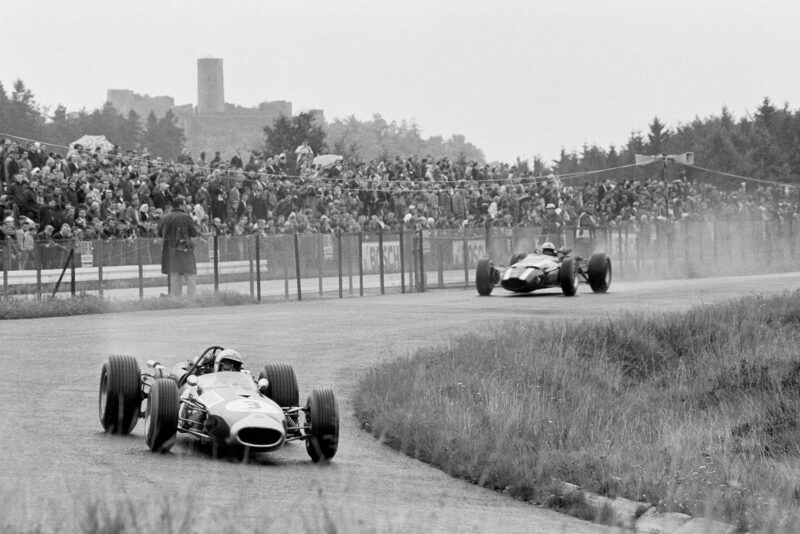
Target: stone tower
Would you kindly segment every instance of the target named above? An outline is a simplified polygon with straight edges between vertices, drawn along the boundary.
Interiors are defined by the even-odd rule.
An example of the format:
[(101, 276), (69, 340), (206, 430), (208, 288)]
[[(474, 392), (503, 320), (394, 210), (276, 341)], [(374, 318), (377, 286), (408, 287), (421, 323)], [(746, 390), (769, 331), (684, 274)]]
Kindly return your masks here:
[(198, 60), (198, 99), (197, 112), (201, 114), (210, 113), (221, 113), (225, 111), (223, 71), (223, 60), (220, 58), (202, 58)]

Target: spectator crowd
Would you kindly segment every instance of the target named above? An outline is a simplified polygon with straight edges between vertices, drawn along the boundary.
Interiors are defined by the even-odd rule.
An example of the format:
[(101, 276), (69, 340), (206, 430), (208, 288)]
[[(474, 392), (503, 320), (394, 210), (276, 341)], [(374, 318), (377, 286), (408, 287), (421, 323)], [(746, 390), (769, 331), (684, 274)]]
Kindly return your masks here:
[[(611, 173), (579, 176), (539, 176), (510, 164), (491, 165), (415, 156), (366, 162), (331, 157), (324, 167), (313, 164), (313, 151), (304, 143), (295, 152), (296, 164), (288, 165), (286, 155), (251, 154), (245, 163), (239, 150), (228, 160), (217, 152), (208, 162), (203, 152), (196, 162), (187, 150), (174, 162), (119, 148), (107, 152), (78, 148), (64, 157), (38, 142), (20, 143), (8, 139), (0, 141), (0, 242), (12, 239), (23, 255), (38, 241), (157, 238), (159, 224), (175, 197), (182, 196), (189, 200), (192, 216), (201, 234), (223, 235), (350, 232), (406, 229), (410, 230), (534, 226), (554, 235), (566, 228), (632, 227), (681, 220), (797, 220), (800, 205), (796, 187), (744, 184), (726, 189), (688, 179), (666, 180), (658, 176), (638, 179), (600, 178)], [(659, 173), (646, 168), (635, 174)]]

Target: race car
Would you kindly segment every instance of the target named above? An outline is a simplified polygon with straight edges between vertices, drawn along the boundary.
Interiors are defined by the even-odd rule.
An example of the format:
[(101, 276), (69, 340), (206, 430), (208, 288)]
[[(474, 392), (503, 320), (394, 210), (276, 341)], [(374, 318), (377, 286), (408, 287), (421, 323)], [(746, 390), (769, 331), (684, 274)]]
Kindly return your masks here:
[(226, 350), (219, 346), (210, 346), (197, 357), (177, 364), (170, 372), (157, 361), (148, 360), (146, 372), (141, 372), (136, 358), (125, 355), (112, 355), (102, 366), (99, 391), (99, 415), (102, 426), (107, 433), (127, 435), (133, 431), (139, 419), (144, 418), (146, 444), (154, 452), (168, 452), (174, 444), (179, 433), (191, 436), (203, 444), (210, 444), (215, 454), (231, 453), (243, 459), (251, 454), (278, 450), (288, 442), (300, 440), (305, 442), (307, 453), (313, 462), (329, 460), (337, 453), (339, 437), (339, 412), (333, 391), (326, 387), (313, 388), (305, 405), (300, 406), (298, 385), (293, 368), (287, 363), (267, 363), (256, 380), (245, 370), (207, 372), (207, 362), (212, 362)]
[(592, 254), (588, 261), (580, 257), (572, 257), (570, 248), (563, 248), (557, 251), (549, 242), (542, 246), (542, 252), (527, 253), (523, 252), (516, 252), (511, 256), (508, 267), (495, 267), (490, 259), (479, 259), (476, 271), (476, 287), (479, 295), (484, 296), (490, 295), (495, 285), (499, 283), (506, 290), (518, 293), (526, 293), (545, 288), (560, 287), (565, 296), (575, 296), (581, 279), (587, 282), (594, 293), (606, 293), (610, 287), (612, 275), (611, 261), (605, 253), (600, 252)]

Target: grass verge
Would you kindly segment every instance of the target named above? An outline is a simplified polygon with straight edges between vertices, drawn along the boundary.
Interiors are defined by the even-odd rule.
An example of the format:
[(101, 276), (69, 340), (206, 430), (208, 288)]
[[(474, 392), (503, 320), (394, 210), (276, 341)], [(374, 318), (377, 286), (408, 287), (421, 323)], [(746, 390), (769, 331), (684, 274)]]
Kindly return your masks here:
[(354, 407), (362, 425), (385, 443), (451, 474), (522, 499), (581, 514), (585, 508), (558, 496), (558, 481), (571, 482), (598, 494), (652, 503), (662, 511), (674, 511), (712, 518), (736, 525), (740, 531), (800, 532), (800, 372), (800, 292), (771, 297), (756, 296), (679, 313), (550, 326), (535, 322), (518, 322), (499, 327), (489, 336), (475, 334), (384, 364), (366, 373), (359, 383)]
[(255, 304), (256, 300), (245, 294), (231, 291), (221, 291), (217, 293), (210, 291), (198, 292), (196, 296), (183, 298), (166, 296), (139, 300), (127, 300), (101, 299), (94, 295), (82, 293), (72, 297), (40, 300), (9, 298), (0, 300), (0, 319), (23, 319), (91, 314), (186, 308), (197, 308), (251, 304)]

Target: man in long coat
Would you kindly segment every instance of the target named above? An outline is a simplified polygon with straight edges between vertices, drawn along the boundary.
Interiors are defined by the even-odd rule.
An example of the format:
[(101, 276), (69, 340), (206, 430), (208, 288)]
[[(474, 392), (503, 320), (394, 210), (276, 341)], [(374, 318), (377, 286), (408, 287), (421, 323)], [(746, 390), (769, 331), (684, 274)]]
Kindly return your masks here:
[(189, 241), (199, 233), (191, 216), (187, 211), (187, 202), (185, 197), (179, 196), (172, 200), (172, 209), (163, 218), (159, 227), (159, 236), (163, 238), (161, 272), (169, 276), (170, 294), (174, 296), (182, 296), (182, 282), (186, 282), (188, 296), (194, 296), (196, 289), (195, 279), (196, 273), (196, 263), (193, 245), (188, 251), (179, 249), (178, 244), (182, 239)]

